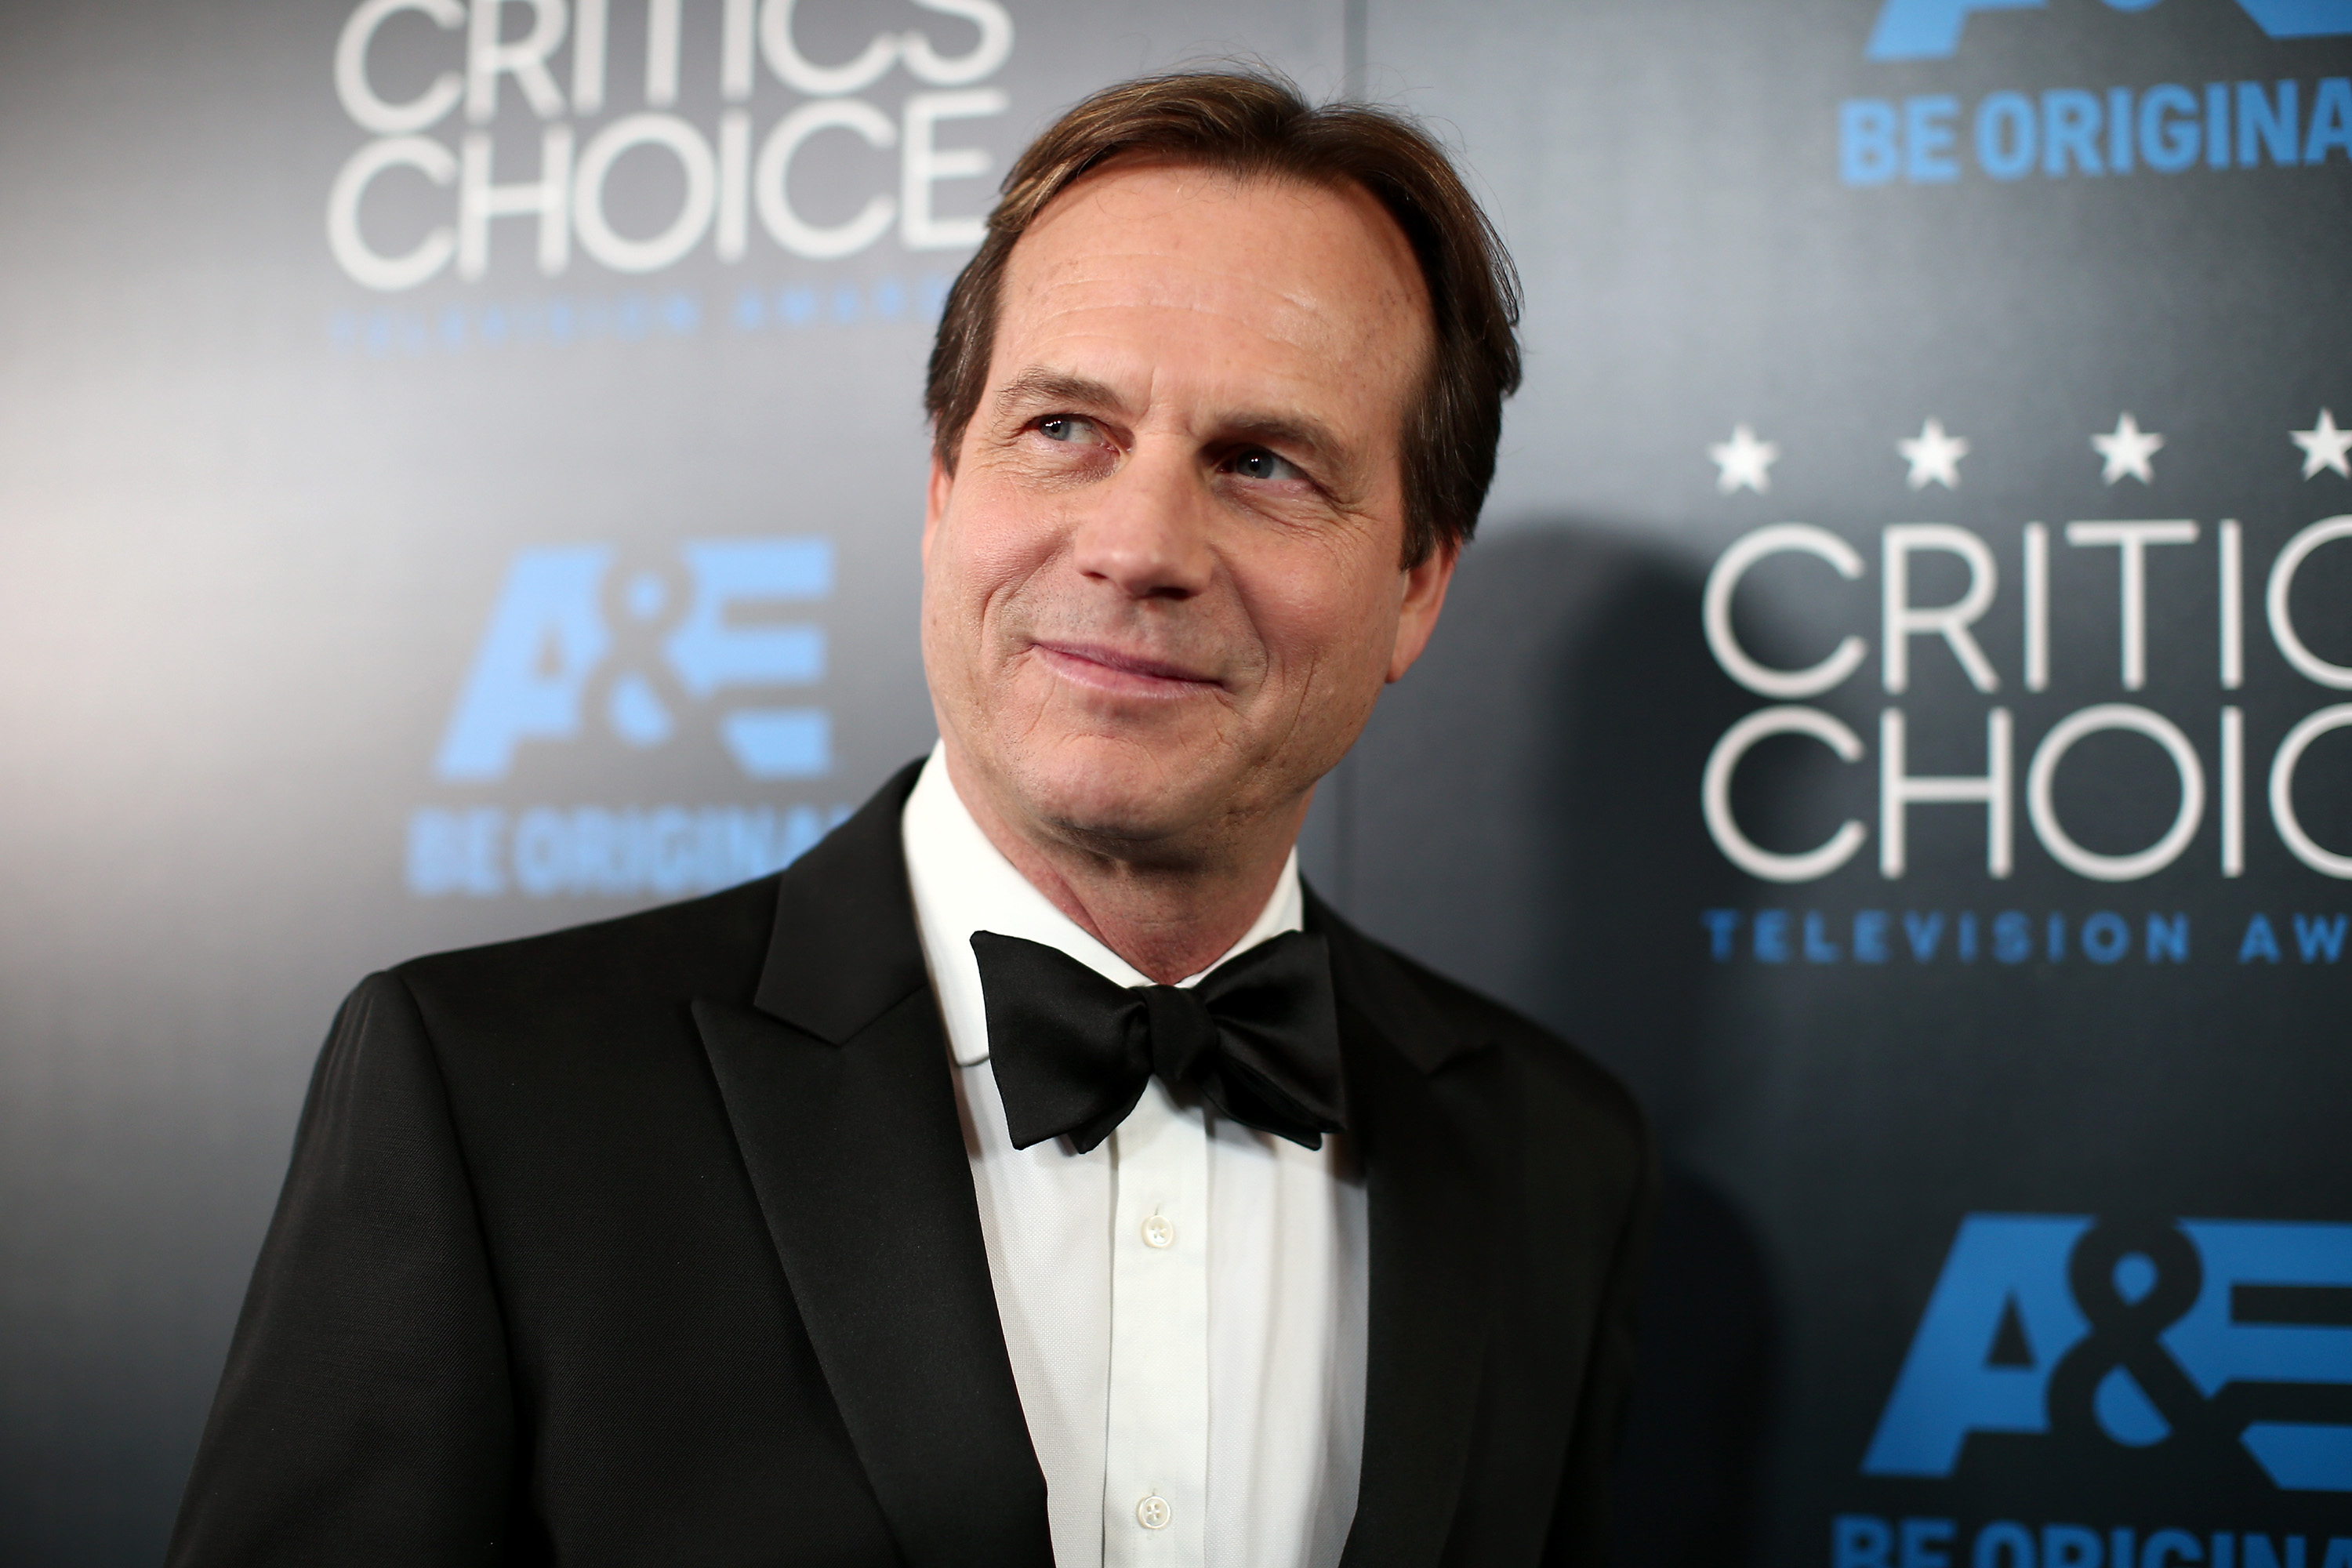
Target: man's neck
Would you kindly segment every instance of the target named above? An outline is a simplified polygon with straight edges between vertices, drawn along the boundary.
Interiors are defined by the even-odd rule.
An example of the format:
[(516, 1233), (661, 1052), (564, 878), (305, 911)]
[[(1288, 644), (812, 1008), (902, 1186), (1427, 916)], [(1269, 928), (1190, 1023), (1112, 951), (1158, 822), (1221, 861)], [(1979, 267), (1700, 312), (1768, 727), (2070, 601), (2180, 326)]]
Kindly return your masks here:
[(967, 810), (993, 846), (1059, 910), (1144, 975), (1167, 985), (1202, 972), (1224, 954), (1252, 926), (1276, 891), (1307, 809), (1303, 799), (1285, 820), (1255, 825), (1209, 851), (1181, 857), (1129, 858), (1090, 848), (1020, 818), (999, 804), (951, 742), (944, 749), (949, 775)]

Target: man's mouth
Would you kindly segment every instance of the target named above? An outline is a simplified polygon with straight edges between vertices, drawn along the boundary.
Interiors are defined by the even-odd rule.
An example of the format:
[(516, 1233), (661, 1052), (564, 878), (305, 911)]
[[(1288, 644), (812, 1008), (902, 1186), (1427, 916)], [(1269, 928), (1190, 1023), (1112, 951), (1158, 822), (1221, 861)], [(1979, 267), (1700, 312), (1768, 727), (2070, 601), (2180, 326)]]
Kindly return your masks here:
[(1031, 647), (1058, 674), (1079, 684), (1113, 695), (1170, 699), (1192, 696), (1219, 688), (1222, 683), (1214, 677), (1171, 661), (1095, 644), (1038, 641)]

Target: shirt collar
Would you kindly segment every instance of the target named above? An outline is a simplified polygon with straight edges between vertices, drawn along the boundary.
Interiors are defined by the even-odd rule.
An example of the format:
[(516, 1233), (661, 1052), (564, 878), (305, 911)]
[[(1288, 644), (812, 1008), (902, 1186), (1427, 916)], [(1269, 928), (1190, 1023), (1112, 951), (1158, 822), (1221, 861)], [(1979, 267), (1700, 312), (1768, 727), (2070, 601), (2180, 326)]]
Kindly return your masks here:
[[(901, 834), (924, 954), (956, 1063), (969, 1068), (989, 1057), (984, 996), (970, 935), (983, 930), (1051, 945), (1123, 987), (1147, 985), (1152, 982), (1055, 907), (992, 844), (967, 809), (950, 778), (940, 748), (936, 745), (903, 810)], [(1303, 902), (1295, 848), (1286, 859), (1273, 893), (1251, 927), (1216, 963), (1303, 925)], [(1216, 963), (1178, 984), (1192, 985)]]

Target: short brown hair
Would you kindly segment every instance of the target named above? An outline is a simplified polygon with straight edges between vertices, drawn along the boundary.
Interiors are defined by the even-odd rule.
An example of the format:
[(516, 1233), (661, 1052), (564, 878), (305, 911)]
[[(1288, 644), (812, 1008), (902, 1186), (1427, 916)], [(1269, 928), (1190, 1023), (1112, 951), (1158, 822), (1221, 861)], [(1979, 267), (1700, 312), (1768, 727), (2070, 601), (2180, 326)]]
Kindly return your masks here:
[(1033, 142), (1007, 175), (981, 247), (948, 293), (930, 360), (925, 398), (940, 460), (952, 471), (956, 452), (985, 386), (1004, 272), (1016, 242), (1054, 198), (1088, 171), (1122, 153), (1150, 153), (1246, 178), (1285, 178), (1327, 187), (1357, 184), (1374, 197), (1399, 225), (1417, 257), (1434, 311), (1434, 350), (1408, 413), (1402, 454), (1406, 564), (1417, 564), (1436, 548), (1456, 549), (1469, 539), (1493, 477), (1504, 401), (1520, 384), (1518, 280), (1499, 237), (1433, 137), (1391, 110), (1344, 102), (1312, 108), (1288, 81), (1258, 71), (1213, 70), (1150, 76), (1100, 90), (1071, 108)]

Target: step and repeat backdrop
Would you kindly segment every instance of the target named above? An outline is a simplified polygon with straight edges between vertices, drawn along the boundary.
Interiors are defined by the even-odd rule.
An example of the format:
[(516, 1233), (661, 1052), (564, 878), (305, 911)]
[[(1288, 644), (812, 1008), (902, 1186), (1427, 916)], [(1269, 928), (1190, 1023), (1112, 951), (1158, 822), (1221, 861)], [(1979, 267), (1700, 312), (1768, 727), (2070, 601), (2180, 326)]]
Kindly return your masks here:
[(257, 0), (257, 4), (0, 7), (0, 1559), (130, 1564), (159, 1554), (278, 1179), (314, 1049), (340, 994), (372, 967), (721, 888), (789, 862), (932, 735), (913, 637), (925, 439), (917, 398), (931, 322), (1009, 157), (1061, 105), (1137, 70), (1239, 56), (1427, 115), (1472, 168), (1526, 274), (1528, 363), (1492, 504), (1434, 648), (1319, 795), (1306, 848), (1310, 877), (1370, 930), (1566, 1031), (1633, 1082), (1663, 1132), (1665, 1195), (1620, 1498), (1620, 1563), (1870, 1568), (2352, 1568), (2352, 0)]

